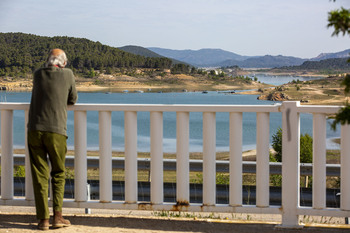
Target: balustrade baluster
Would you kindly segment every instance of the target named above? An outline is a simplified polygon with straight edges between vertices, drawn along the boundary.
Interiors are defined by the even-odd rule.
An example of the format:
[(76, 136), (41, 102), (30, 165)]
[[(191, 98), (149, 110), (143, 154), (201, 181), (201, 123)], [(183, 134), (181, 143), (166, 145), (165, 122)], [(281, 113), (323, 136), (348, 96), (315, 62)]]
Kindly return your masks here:
[(137, 112), (124, 112), (125, 130), (125, 186), (125, 203), (136, 203), (138, 195), (137, 180)]
[(29, 201), (34, 200), (34, 196), (32, 180), (31, 167), (29, 153), (27, 139), (27, 132), (28, 116), (29, 111), (27, 110), (26, 109), (24, 113), (25, 115), (25, 122), (24, 126), (25, 134), (25, 199)]
[(14, 172), (13, 165), (13, 110), (2, 110), (1, 113), (1, 198), (4, 200), (12, 200), (14, 194), (13, 187), (14, 189), (13, 176), (13, 170)]
[(350, 176), (350, 125), (346, 124), (341, 126), (341, 178), (340, 176), (341, 182), (341, 209), (349, 211), (350, 209), (350, 184), (349, 180)]
[(177, 115), (176, 126), (177, 124), (176, 147), (176, 177), (177, 175), (176, 182), (176, 197), (177, 203), (185, 204), (190, 202), (189, 198), (190, 194), (189, 189), (189, 112), (178, 112)]
[(151, 204), (159, 204), (163, 203), (163, 112), (150, 112), (150, 140), (151, 170)]
[(326, 123), (326, 114), (314, 114), (313, 117), (313, 184), (312, 186), (313, 190), (312, 192), (313, 208), (318, 209), (322, 209), (326, 207)]
[(230, 153), (230, 162), (229, 166), (230, 176), (230, 185), (229, 192), (230, 190), (229, 202), (231, 206), (242, 206), (242, 117), (243, 113), (230, 113)]
[[(75, 180), (74, 184), (75, 186), (74, 191), (75, 189), (75, 201), (79, 202), (83, 202), (87, 201), (87, 142), (87, 115), (86, 111), (74, 111), (74, 140), (75, 156), (74, 160)], [(102, 133), (107, 135), (104, 136), (108, 137), (108, 133), (101, 129)], [(106, 164), (109, 156), (107, 151), (105, 151), (107, 154)], [(107, 119), (103, 119), (103, 121), (108, 121), (108, 115)], [(108, 126), (103, 125), (104, 128)], [(108, 146), (107, 144), (103, 146)], [(109, 123), (105, 122), (107, 124)], [(108, 198), (109, 197), (103, 197)]]
[(208, 206), (215, 205), (216, 201), (216, 118), (214, 112), (204, 112), (203, 115), (203, 204)]
[(257, 113), (257, 137), (256, 141), (257, 143), (256, 147), (257, 151), (256, 152), (257, 169), (256, 176), (256, 206), (261, 207), (268, 207), (269, 205), (269, 146), (269, 113)]
[[(107, 111), (99, 111), (99, 128), (100, 162), (99, 168), (100, 184), (100, 202), (111, 202), (112, 200), (112, 160), (111, 137), (111, 112)], [(87, 182), (84, 182), (85, 187)], [(86, 191), (85, 194), (86, 196)]]

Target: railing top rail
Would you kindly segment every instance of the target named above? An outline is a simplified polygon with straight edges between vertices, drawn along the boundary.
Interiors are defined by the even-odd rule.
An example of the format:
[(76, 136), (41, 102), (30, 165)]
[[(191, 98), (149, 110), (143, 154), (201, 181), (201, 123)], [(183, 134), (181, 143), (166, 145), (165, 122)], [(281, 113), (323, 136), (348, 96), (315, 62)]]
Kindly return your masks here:
[(191, 104), (79, 104), (70, 107), (69, 110), (84, 111), (136, 111), (138, 112), (143, 111), (150, 112), (154, 111), (163, 112), (279, 112), (280, 104), (270, 105), (213, 105)]
[(303, 113), (319, 113), (330, 114), (334, 114), (338, 112), (342, 106), (337, 106), (319, 105), (303, 105), (298, 107), (298, 112)]
[[(139, 112), (143, 111), (148, 112), (156, 111), (161, 112), (281, 112), (282, 108), (281, 109), (282, 104), (264, 105), (214, 105), (192, 104), (102, 104), (96, 103), (92, 104), (88, 103), (80, 103), (75, 105), (68, 107), (68, 110), (73, 111), (134, 111)], [(299, 105), (296, 110), (300, 113), (315, 113), (334, 114), (338, 112), (341, 106), (315, 105)], [(30, 103), (6, 102), (2, 102), (0, 105), (0, 110), (28, 110)]]

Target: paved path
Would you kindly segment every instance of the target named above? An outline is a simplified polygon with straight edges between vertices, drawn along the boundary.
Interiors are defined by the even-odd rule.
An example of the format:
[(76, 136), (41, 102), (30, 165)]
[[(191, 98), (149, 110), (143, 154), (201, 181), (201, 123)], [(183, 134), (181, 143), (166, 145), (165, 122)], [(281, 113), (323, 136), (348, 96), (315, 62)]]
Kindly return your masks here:
[[(199, 232), (218, 233), (229, 232), (238, 233), (258, 233), (277, 232), (290, 233), (294, 232), (301, 233), (331, 233), (350, 232), (350, 227), (343, 225), (331, 226), (333, 225), (313, 226), (306, 226), (301, 229), (284, 229), (276, 228), (276, 223), (263, 221), (224, 220), (184, 218), (176, 218), (156, 217), (146, 212), (144, 216), (124, 213), (126, 215), (115, 214), (111, 212), (102, 214), (94, 210), (95, 214), (87, 215), (83, 213), (72, 213), (72, 210), (68, 211), (64, 210), (66, 218), (71, 221), (72, 226), (60, 229), (50, 230), (56, 233), (67, 232), (101, 232), (105, 233), (116, 232), (129, 233), (133, 232), (150, 233), (162, 232), (179, 233)], [(36, 221), (33, 208), (23, 207), (0, 207), (0, 233), (23, 232), (38, 232), (36, 229)]]

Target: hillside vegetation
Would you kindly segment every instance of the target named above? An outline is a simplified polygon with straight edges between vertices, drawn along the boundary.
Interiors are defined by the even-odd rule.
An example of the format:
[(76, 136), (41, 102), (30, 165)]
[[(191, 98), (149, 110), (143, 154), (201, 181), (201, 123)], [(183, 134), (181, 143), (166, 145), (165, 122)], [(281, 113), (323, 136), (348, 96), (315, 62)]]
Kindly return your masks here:
[(278, 69), (274, 69), (274, 71), (297, 71), (301, 71), (310, 72), (310, 71), (321, 74), (329, 74), (346, 73), (350, 72), (350, 63), (348, 62), (349, 58), (329, 58), (331, 59), (327, 59), (318, 61), (305, 61), (302, 65), (296, 66), (294, 66), (282, 67)]
[(69, 37), (47, 37), (21, 33), (0, 33), (0, 77), (10, 76), (15, 77), (24, 77), (38, 68), (44, 65), (48, 52), (54, 48), (61, 48), (66, 52), (69, 61), (67, 67), (71, 68), (74, 72), (88, 75), (92, 70), (106, 70), (107, 74), (117, 68), (144, 68), (167, 69), (171, 68), (173, 62), (169, 59), (164, 57), (147, 57), (133, 54), (105, 45), (103, 45), (99, 42), (94, 42), (86, 39)]

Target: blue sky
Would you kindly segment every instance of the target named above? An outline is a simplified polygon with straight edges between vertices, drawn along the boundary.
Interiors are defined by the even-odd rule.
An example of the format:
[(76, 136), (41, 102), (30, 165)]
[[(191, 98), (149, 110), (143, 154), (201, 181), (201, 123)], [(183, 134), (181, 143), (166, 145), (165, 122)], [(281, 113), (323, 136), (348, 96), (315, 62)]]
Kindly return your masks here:
[(335, 2), (327, 0), (211, 0), (86, 0), (62, 0), (58, 1), (44, 0), (0, 0), (0, 32), (22, 32), (45, 36), (68, 36), (85, 38), (115, 47), (119, 47), (127, 45), (136, 45), (146, 47), (157, 47), (173, 49), (188, 49), (197, 50), (203, 48), (218, 48), (244, 55), (281, 55), (308, 58), (314, 57), (323, 52), (337, 52), (350, 48), (350, 36), (331, 37), (332, 29), (327, 29), (327, 17), (330, 10), (342, 7), (350, 8), (350, 0), (339, 0)]

